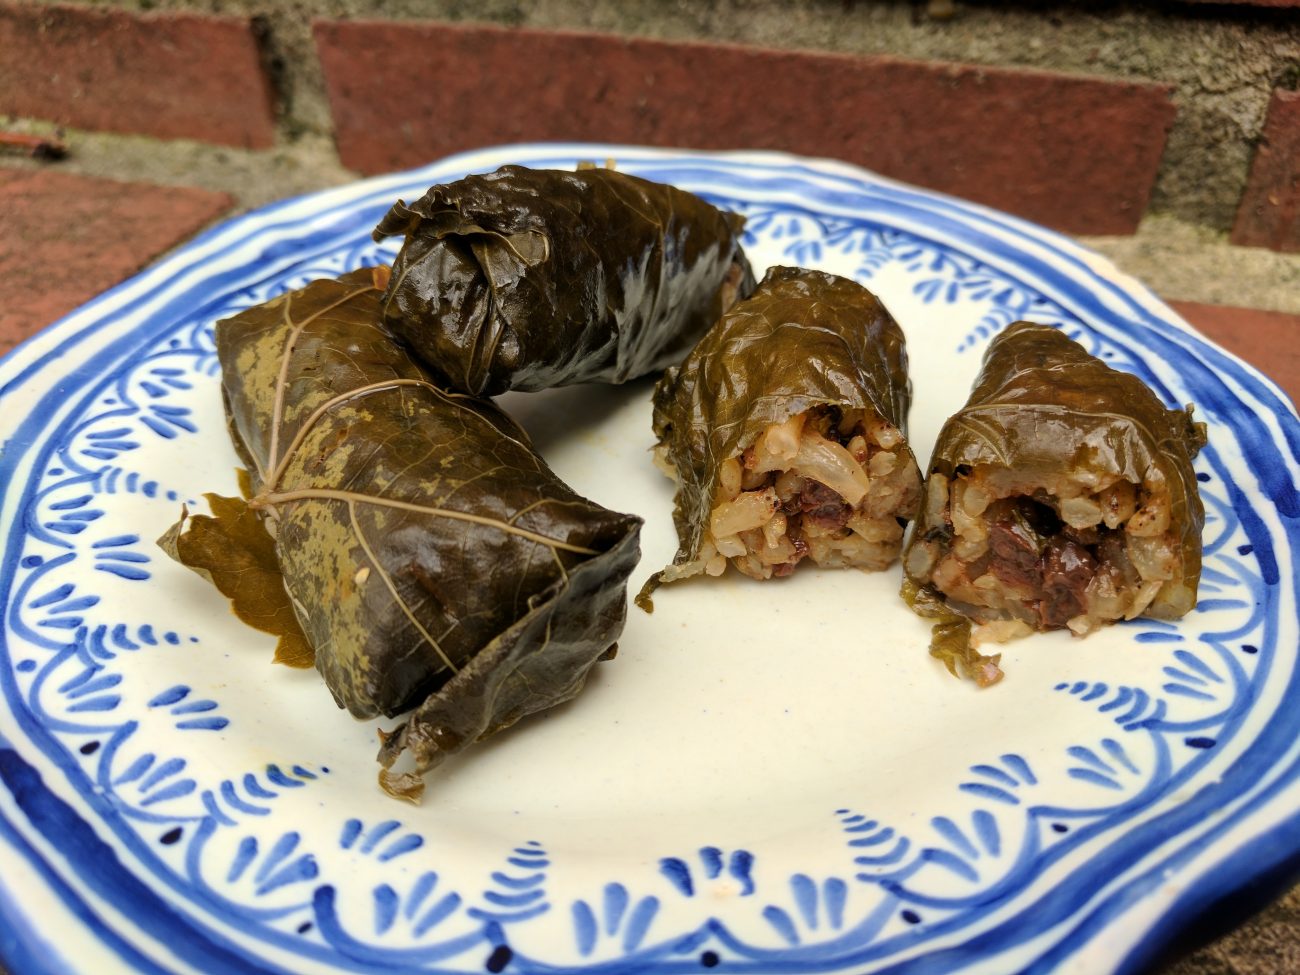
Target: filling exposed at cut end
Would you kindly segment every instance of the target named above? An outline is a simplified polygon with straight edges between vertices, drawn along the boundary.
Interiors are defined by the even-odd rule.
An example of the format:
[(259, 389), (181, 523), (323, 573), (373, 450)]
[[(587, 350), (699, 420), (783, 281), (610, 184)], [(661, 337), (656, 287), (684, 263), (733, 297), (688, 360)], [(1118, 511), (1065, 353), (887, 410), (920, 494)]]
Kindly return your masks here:
[(959, 468), (952, 480), (936, 473), (927, 481), (923, 535), (910, 546), (904, 566), (909, 576), (941, 592), (948, 607), (975, 621), (971, 643), (1001, 642), (1039, 630), (1067, 628), (1080, 637), (1106, 623), (1147, 613), (1168, 618), (1182, 615), (1194, 604), (1195, 594), (1184, 585), (1178, 538), (1172, 531), (1169, 490), (1160, 480), (1139, 485), (1110, 474), (1033, 475), (983, 465)]
[(871, 410), (819, 406), (767, 428), (753, 445), (722, 463), (711, 514), (696, 558), (665, 571), (663, 582), (698, 574), (722, 575), (728, 562), (753, 579), (788, 576), (805, 557), (826, 568), (884, 569), (899, 556), (906, 522), (916, 515), (921, 489), (920, 473), (900, 431)]

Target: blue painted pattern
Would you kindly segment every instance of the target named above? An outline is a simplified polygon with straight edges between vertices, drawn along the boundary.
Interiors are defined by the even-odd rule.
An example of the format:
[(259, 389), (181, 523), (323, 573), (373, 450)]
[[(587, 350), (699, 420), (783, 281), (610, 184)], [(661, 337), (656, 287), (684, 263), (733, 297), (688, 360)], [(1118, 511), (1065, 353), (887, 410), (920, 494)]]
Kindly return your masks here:
[[(233, 722), (217, 679), (178, 682), (149, 663), (157, 655), (191, 652), (202, 637), (147, 601), (159, 556), (151, 538), (112, 517), (127, 504), (170, 513), (189, 498), (155, 458), (225, 433), (203, 427), (195, 406), (218, 387), (212, 322), (319, 277), (378, 262), (393, 252), (367, 235), (391, 199), (460, 173), (457, 160), (329, 197), (309, 226), (278, 236), (285, 203), (205, 234), (188, 250), (220, 249), (222, 270), (187, 279), (182, 254), (163, 302), (144, 311), (158, 288), (125, 284), (61, 328), (65, 346), (108, 342), (66, 378), (53, 351), (0, 363), (0, 405), (59, 376), (66, 380), (14, 423), (0, 467), (5, 510), (14, 512), (0, 571), (0, 603), (5, 610), (0, 685), (10, 717), (0, 741), (0, 774), (31, 829), (72, 836), (99, 866), (67, 885), (6, 817), (0, 838), (39, 869), (58, 898), (75, 909), (97, 896), (142, 919), (188, 963), (214, 972), (282, 971), (281, 952), (347, 971), (678, 972), (736, 965), (750, 972), (841, 971), (954, 972), (1055, 929), (1025, 960), (1024, 971), (1050, 970), (1142, 898), (1153, 876), (1195, 857), (1199, 843), (1234, 830), (1300, 780), (1300, 715), (1258, 714), (1265, 677), (1295, 682), (1295, 625), (1300, 423), (1270, 385), (1175, 325), (1161, 307), (1098, 276), (1070, 245), (1037, 228), (864, 175), (782, 159), (743, 160), (618, 151), (626, 169), (684, 185), (748, 216), (747, 243), (792, 263), (815, 263), (892, 289), (961, 323), (951, 353), (972, 357), (1009, 322), (1024, 318), (1057, 325), (1108, 361), (1141, 375), (1171, 405), (1192, 397), (1211, 425), (1211, 444), (1197, 463), (1207, 510), (1203, 599), (1192, 619), (1175, 625), (1143, 620), (1122, 627), (1135, 649), (1157, 661), (1155, 680), (1139, 683), (1086, 674), (1054, 685), (1057, 706), (1097, 714), (1096, 735), (1053, 750), (993, 751), (966, 766), (919, 815), (886, 823), (854, 786), (825, 818), (839, 857), (790, 870), (762, 847), (717, 836), (709, 846), (644, 851), (642, 867), (572, 887), (559, 882), (568, 852), (522, 835), (478, 878), (443, 867), (437, 833), (414, 816), (378, 819), (331, 807), (327, 831), (292, 824), (328, 771), (314, 755), (277, 755), (233, 772), (205, 760)], [(83, 924), (130, 969), (154, 970), (129, 937), (87, 912)], [(503, 150), (502, 158), (563, 165), (610, 149)], [(1214, 795), (1161, 805), (1212, 781), (1238, 803), (1209, 823)], [(1209, 898), (1224, 869), (1198, 868), (1187, 897)], [(157, 888), (192, 905), (194, 919), (169, 909)], [(44, 785), (34, 766), (57, 769), (65, 792)], [(93, 834), (97, 830), (134, 858), (129, 868)], [(1156, 856), (1154, 840), (1202, 832)], [(1053, 869), (1062, 878), (1046, 891), (1035, 887)], [(113, 331), (129, 315), (140, 316), (128, 334)], [(1230, 749), (1237, 758), (1229, 768), (1211, 765)]]

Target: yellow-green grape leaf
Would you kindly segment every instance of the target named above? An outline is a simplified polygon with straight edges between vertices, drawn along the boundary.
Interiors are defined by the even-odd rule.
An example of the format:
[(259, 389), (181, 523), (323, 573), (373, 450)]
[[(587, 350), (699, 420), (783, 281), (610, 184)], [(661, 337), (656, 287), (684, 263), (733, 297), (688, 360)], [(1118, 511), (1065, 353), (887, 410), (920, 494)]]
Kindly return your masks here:
[(300, 669), (314, 666), (315, 653), (303, 632), (286, 591), (276, 555), (274, 541), (256, 512), (243, 499), (224, 497), (210, 493), (205, 495), (213, 515), (192, 515), (184, 508), (180, 520), (159, 539), (159, 545), (174, 559), (204, 577), (231, 601), (233, 612), (242, 621), (259, 630), (278, 637), (273, 661)]

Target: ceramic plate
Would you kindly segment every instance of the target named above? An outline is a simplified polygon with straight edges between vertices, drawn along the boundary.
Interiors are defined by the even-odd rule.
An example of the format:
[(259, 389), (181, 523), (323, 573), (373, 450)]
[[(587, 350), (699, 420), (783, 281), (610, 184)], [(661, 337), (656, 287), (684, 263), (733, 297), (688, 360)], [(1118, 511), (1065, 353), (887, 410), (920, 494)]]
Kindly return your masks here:
[[(0, 953), (14, 972), (725, 972), (1130, 972), (1139, 970), (1192, 920), (1244, 886), (1280, 882), (1300, 853), (1296, 550), (1300, 423), (1274, 385), (1199, 337), (1142, 287), (1070, 241), (1021, 221), (835, 164), (764, 153), (711, 155), (572, 144), (499, 148), (269, 207), (223, 225), (39, 335), (0, 363), (0, 604), (5, 609), (0, 664)], [(653, 617), (632, 609), (616, 661), (602, 665), (578, 700), (501, 735), (434, 773), (420, 808), (390, 800), (376, 787), (376, 727), (336, 709), (316, 674), (271, 665), (272, 640), (239, 624), (214, 589), (161, 554), (153, 541), (206, 491), (234, 492), (236, 458), (224, 429), (211, 327), (217, 319), (311, 281), (391, 256), (369, 233), (394, 198), (507, 162), (557, 168), (610, 157), (625, 171), (677, 184), (744, 214), (753, 265), (805, 264), (856, 277), (881, 295), (909, 336), (915, 392), (910, 434), (922, 464), (943, 419), (963, 402), (989, 337), (1017, 318), (1055, 324), (1118, 368), (1140, 374), (1171, 407), (1192, 401), (1211, 432), (1196, 465), (1207, 513), (1200, 606), (1178, 624), (1141, 620), (1081, 640), (1050, 633), (1007, 646), (1002, 684), (984, 692), (952, 679), (927, 653), (928, 628), (897, 599), (899, 575), (809, 571), (770, 585), (729, 576), (662, 589)], [(561, 477), (605, 506), (644, 515), (643, 556), (631, 589), (672, 557), (671, 486), (649, 462), (649, 384), (504, 397)]]

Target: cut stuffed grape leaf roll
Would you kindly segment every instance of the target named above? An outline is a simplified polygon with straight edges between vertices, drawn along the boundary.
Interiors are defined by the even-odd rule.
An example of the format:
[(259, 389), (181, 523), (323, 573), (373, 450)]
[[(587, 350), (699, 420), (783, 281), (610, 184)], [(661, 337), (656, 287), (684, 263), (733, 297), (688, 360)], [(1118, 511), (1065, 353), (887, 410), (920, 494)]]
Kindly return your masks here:
[[(609, 511), (581, 497), (559, 480), (531, 448), (524, 432), (492, 403), (437, 387), (383, 325), (379, 306), (389, 269), (378, 267), (320, 281), (218, 323), (215, 335), (231, 432), (251, 472), (246, 508), (258, 512), (271, 537), (288, 598), (334, 699), (358, 718), (413, 712), (383, 743), (381, 783), (390, 793), (416, 799), (423, 787), (421, 775), (447, 756), (525, 716), (569, 699), (581, 689), (590, 666), (611, 651), (624, 623), (627, 577), (637, 560), (640, 518)], [(404, 750), (414, 759), (411, 772), (386, 771)]]
[(585, 382), (620, 383), (678, 362), (737, 297), (752, 291), (753, 277), (739, 244), (744, 218), (720, 210), (686, 191), (607, 169), (588, 168), (573, 172), (506, 166), (494, 172), (435, 186), (414, 203), (397, 202), (374, 230), (377, 241), (397, 234), (405, 236), (382, 307), (390, 328), (447, 383), (470, 394), (492, 396), (512, 389), (527, 391)]
[(1166, 620), (1181, 617), (1196, 605), (1204, 514), (1191, 461), (1205, 443), (1205, 424), (1193, 422), (1192, 407), (1170, 411), (1137, 376), (1114, 370), (1053, 327), (1021, 322), (1010, 326), (992, 341), (967, 404), (943, 426), (930, 462), (923, 506), (904, 557), (905, 596), (921, 614), (941, 619), (932, 651), (982, 684), (998, 679), (996, 660), (979, 655), (975, 647), (1041, 630), (1066, 628), (1081, 636), (1106, 623), (1143, 615)]
[(849, 279), (818, 271), (778, 266), (770, 270), (753, 295), (726, 314), (679, 367), (669, 369), (655, 389), (653, 418), (657, 461), (677, 482), (674, 516), (680, 546), (673, 565), (651, 579), (637, 601), (645, 607), (656, 585), (699, 574), (721, 575), (729, 564), (756, 580), (787, 575), (806, 557), (822, 567), (886, 568), (900, 553), (906, 522), (914, 516), (920, 499), (921, 476), (904, 434), (910, 394), (904, 333), (873, 293)]

